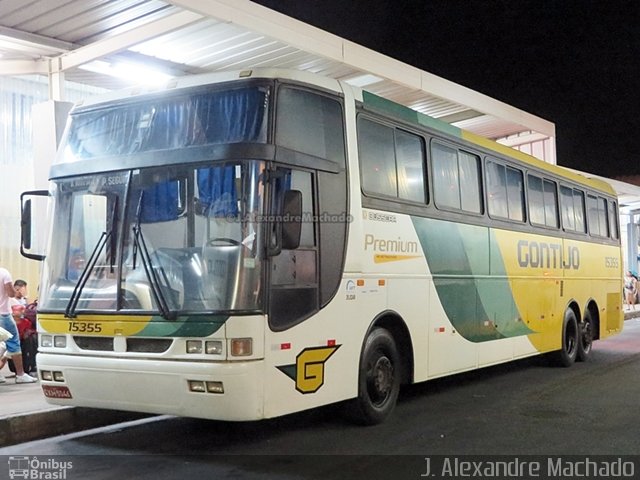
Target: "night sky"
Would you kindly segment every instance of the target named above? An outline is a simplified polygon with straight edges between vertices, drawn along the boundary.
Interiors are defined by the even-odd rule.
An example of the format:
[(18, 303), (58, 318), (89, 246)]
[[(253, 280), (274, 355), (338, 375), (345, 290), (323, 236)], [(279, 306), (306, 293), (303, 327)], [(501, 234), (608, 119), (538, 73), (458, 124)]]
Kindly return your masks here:
[(529, 112), (556, 124), (558, 164), (609, 177), (640, 174), (640, 151), (637, 140), (640, 124), (640, 2), (632, 0), (254, 0), (258, 3)]

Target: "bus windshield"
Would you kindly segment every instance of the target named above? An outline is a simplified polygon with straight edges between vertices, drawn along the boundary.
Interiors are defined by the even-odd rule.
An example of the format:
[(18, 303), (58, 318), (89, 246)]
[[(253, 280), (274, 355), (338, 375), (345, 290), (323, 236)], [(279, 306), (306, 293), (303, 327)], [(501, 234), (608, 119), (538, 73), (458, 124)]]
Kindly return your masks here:
[[(270, 87), (266, 86), (248, 86), (240, 88), (213, 90), (209, 89), (192, 91), (150, 99), (82, 108), (71, 114), (69, 127), (63, 139), (56, 163), (86, 162), (98, 158), (123, 157), (151, 152), (157, 152), (243, 142), (265, 143), (267, 138), (268, 107)], [(184, 149), (179, 160), (184, 161), (188, 156)]]
[(261, 278), (262, 274), (262, 227), (259, 221), (263, 206), (263, 183), (264, 161), (245, 161), (142, 169), (56, 180), (54, 191), (53, 232), (49, 255), (46, 260), (40, 309), (52, 311), (64, 311), (72, 316), (77, 311), (95, 312), (120, 310), (159, 313), (167, 319), (181, 313), (229, 311), (256, 311), (262, 308)]

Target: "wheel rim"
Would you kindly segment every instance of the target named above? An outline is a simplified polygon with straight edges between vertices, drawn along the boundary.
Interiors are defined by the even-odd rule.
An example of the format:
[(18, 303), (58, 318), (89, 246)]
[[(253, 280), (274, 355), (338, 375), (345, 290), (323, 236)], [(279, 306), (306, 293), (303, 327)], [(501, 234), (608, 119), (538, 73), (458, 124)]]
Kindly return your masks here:
[(585, 321), (584, 325), (582, 328), (582, 348), (585, 353), (587, 353), (591, 350), (593, 339), (592, 330), (592, 326), (590, 321)]
[(393, 386), (393, 375), (394, 371), (392, 362), (386, 355), (382, 354), (371, 363), (367, 376), (367, 390), (369, 397), (374, 405), (378, 407), (382, 406), (388, 399)]

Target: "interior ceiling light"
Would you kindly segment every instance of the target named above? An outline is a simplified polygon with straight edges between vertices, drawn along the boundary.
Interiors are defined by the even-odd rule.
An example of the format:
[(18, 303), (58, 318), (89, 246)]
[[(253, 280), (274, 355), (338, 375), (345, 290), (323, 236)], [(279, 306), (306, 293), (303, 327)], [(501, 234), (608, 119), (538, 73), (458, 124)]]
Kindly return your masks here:
[(173, 77), (163, 72), (138, 64), (121, 62), (113, 64), (100, 60), (96, 60), (80, 66), (79, 68), (91, 72), (107, 75), (127, 81), (135, 84), (158, 85), (166, 84)]

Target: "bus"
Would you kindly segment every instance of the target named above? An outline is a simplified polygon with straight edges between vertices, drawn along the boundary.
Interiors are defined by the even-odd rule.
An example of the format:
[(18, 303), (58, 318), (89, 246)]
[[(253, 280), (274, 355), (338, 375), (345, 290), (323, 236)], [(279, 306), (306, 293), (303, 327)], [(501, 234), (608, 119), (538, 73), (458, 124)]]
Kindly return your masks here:
[[(622, 268), (617, 198), (610, 186), (482, 138), (341, 81), (299, 71), (259, 69), (179, 78), (162, 90), (111, 93), (73, 108), (50, 175), (50, 189), (22, 197), (24, 253), (43, 260), (38, 316), (39, 332), (38, 370), (42, 388), (49, 403), (235, 421), (266, 419), (337, 402), (360, 424), (379, 424), (393, 412), (400, 386), (545, 353), (564, 366), (589, 359), (594, 341), (622, 331)], [(39, 193), (49, 197), (47, 249), (40, 254), (31, 247), (31, 199)]]

